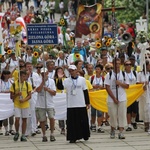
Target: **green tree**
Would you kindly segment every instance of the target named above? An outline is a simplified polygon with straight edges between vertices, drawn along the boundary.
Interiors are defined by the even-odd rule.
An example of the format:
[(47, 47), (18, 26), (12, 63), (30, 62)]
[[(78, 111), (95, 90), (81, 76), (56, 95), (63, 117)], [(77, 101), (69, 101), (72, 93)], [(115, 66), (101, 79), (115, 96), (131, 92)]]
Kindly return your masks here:
[[(116, 17), (119, 23), (120, 22), (130, 22), (128, 21), (132, 22), (135, 22), (136, 19), (140, 19), (138, 18), (143, 15), (145, 11), (145, 7), (146, 3), (145, 5), (146, 1), (144, 0), (127, 0), (123, 1), (117, 0), (115, 2), (116, 7), (118, 7), (125, 6), (126, 8), (125, 10), (121, 10), (114, 12), (116, 13)], [(104, 7), (106, 8), (111, 7), (111, 4), (112, 0), (106, 0), (108, 1), (104, 1)], [(111, 14), (111, 12), (108, 13)]]

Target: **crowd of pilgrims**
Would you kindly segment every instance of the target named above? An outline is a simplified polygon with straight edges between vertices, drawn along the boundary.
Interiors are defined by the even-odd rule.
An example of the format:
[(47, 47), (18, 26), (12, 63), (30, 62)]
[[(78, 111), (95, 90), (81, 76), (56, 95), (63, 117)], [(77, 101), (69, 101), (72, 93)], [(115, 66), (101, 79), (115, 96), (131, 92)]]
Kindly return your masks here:
[[(71, 70), (76, 70), (76, 75), (84, 77), (86, 81), (86, 86), (89, 91), (93, 91), (98, 90), (105, 89), (104, 81), (107, 74), (114, 69), (113, 57), (110, 53), (107, 48), (102, 48), (100, 55), (96, 51), (96, 47), (86, 39), (82, 41), (77, 41), (76, 46), (79, 49), (73, 48), (71, 54), (63, 51), (57, 47), (58, 56), (54, 58), (46, 52), (42, 53), (38, 59), (38, 63), (35, 65), (32, 64), (33, 48), (29, 46), (25, 46), (25, 54), (20, 58), (15, 57), (15, 52), (12, 52), (6, 60), (6, 55), (3, 55), (2, 58), (1, 68), (2, 70), (0, 86), (0, 91), (6, 93), (10, 93), (11, 97), (14, 101), (14, 107), (24, 108), (29, 106), (27, 103), (24, 107), (22, 101), (21, 106), (15, 103), (15, 92), (13, 91), (18, 90), (19, 86), (22, 82), (26, 81), (30, 83), (28, 86), (24, 84), (20, 85), (22, 89), (20, 90), (26, 89), (30, 90), (30, 96), (26, 99), (29, 100), (30, 105), (30, 111), (25, 113), (31, 115), (27, 116), (25, 115), (22, 119), (22, 134), (21, 141), (26, 140), (26, 136), (30, 135), (34, 136), (42, 132), (38, 128), (38, 124), (42, 129), (43, 137), (43, 141), (47, 141), (46, 132), (47, 127), (50, 125), (50, 140), (55, 142), (54, 131), (55, 126), (54, 113), (51, 109), (47, 117), (50, 119), (50, 123), (44, 116), (39, 116), (38, 112), (37, 108), (45, 108), (45, 103), (40, 100), (44, 100), (44, 95), (42, 91), (42, 87), (46, 90), (48, 90), (51, 96), (46, 97), (49, 101), (46, 105), (51, 108), (55, 109), (54, 106), (52, 97), (56, 95), (56, 93), (62, 93), (66, 92), (64, 86), (64, 81), (66, 78), (70, 78)], [(125, 72), (131, 84), (141, 83), (144, 85), (150, 80), (145, 79), (144, 71), (140, 70), (139, 62), (140, 54), (140, 49), (136, 46), (136, 51), (132, 53), (129, 57), (124, 49), (123, 53), (118, 52), (117, 56), (119, 59), (120, 64), (119, 65), (120, 70)], [(147, 115), (145, 115), (147, 110), (144, 109), (146, 104), (145, 96), (140, 96), (144, 101), (135, 101), (131, 106), (127, 108), (126, 120), (128, 125), (125, 129), (127, 131), (132, 131), (133, 129), (137, 129), (137, 125), (136, 121), (140, 120), (144, 121), (145, 131), (148, 131), (149, 127), (149, 120)], [(110, 119), (108, 113), (104, 113), (92, 107), (88, 111), (88, 123), (92, 132), (104, 133), (103, 125), (110, 126), (109, 119)], [(17, 114), (15, 111), (15, 132), (14, 129), (14, 116), (9, 118), (9, 126), (8, 123), (8, 119), (1, 121), (1, 135), (2, 133), (2, 124), (5, 129), (5, 136), (11, 134), (15, 135), (14, 140), (16, 140), (16, 133), (20, 134), (19, 133), (19, 118), (22, 116), (16, 116), (22, 113), (18, 111)], [(59, 120), (59, 126), (61, 130), (61, 134), (65, 134), (67, 131), (66, 124), (66, 120)], [(148, 59), (146, 62), (147, 78), (149, 79), (149, 75), (150, 65)], [(85, 46), (89, 45), (90, 49), (86, 51)], [(13, 83), (17, 83), (19, 85), (15, 85), (15, 90), (14, 88)], [(47, 85), (50, 89), (44, 86), (46, 81)], [(89, 135), (87, 135), (84, 140), (88, 139)], [(149, 53), (144, 57), (149, 57)], [(79, 55), (77, 59), (76, 57), (77, 53)], [(27, 123), (27, 129), (25, 128)], [(16, 128), (16, 123), (18, 125)], [(49, 83), (47, 83), (48, 79)]]
[[(149, 128), (149, 114), (146, 108), (146, 97), (147, 93), (146, 85), (149, 85), (149, 81), (150, 61), (149, 63), (150, 54), (148, 50), (145, 56), (146, 62), (146, 75), (145, 71), (140, 69), (141, 46), (135, 45), (132, 51), (129, 51), (127, 43), (120, 52), (119, 48), (116, 54), (114, 54), (114, 49), (109, 49), (106, 47), (102, 47), (100, 52), (97, 52), (97, 48), (93, 39), (88, 38), (76, 41), (75, 46), (70, 51), (66, 50), (62, 47), (63, 36), (59, 34), (59, 45), (52, 48), (55, 55), (50, 54), (47, 52), (40, 53), (37, 60), (37, 64), (33, 64), (34, 47), (29, 46), (22, 41), (21, 50), (22, 52), (20, 57), (16, 57), (15, 52), (13, 50), (8, 55), (8, 51), (13, 45), (9, 39), (8, 28), (9, 24), (17, 18), (21, 16), (22, 6), (22, 1), (17, 1), (18, 7), (17, 9), (15, 2), (12, 1), (12, 10), (8, 9), (2, 20), (3, 35), (5, 48), (6, 53), (1, 58), (1, 68), (0, 91), (2, 93), (10, 93), (10, 98), (14, 101), (15, 114), (9, 118), (0, 121), (0, 134), (3, 135), (2, 128), (4, 127), (5, 131), (4, 136), (14, 135), (14, 141), (17, 141), (19, 137), (19, 132), (21, 129), (21, 141), (27, 141), (27, 137), (42, 133), (42, 141), (44, 142), (48, 141), (45, 130), (50, 129), (50, 141), (56, 141), (54, 134), (56, 120), (54, 119), (55, 113), (53, 98), (57, 93), (67, 93), (67, 120), (58, 120), (61, 134), (67, 134), (67, 140), (73, 143), (80, 139), (88, 140), (90, 136), (90, 130), (93, 132), (104, 133), (103, 125), (111, 126), (110, 138), (114, 138), (115, 133), (113, 128), (118, 126), (120, 132), (118, 137), (124, 140), (123, 130), (130, 131), (137, 129), (137, 125), (136, 121), (144, 121), (144, 130), (147, 132)], [(105, 113), (95, 109), (94, 107), (90, 106), (88, 92), (104, 89), (110, 94), (108, 90), (109, 86), (108, 78), (110, 77), (107, 74), (114, 71), (114, 64), (118, 63), (119, 69), (124, 72), (126, 77), (128, 78), (126, 84), (143, 84), (145, 92), (139, 99), (126, 109), (122, 110), (124, 115), (117, 118), (112, 119), (113, 115), (109, 114), (112, 111)], [(72, 6), (74, 1), (70, 0), (68, 4), (68, 11), (64, 13), (63, 7), (63, 1), (60, 1), (60, 6), (61, 14), (67, 21), (69, 25), (66, 31), (66, 40), (69, 40), (75, 29), (76, 20), (75, 19), (75, 12)], [(125, 26), (119, 26), (116, 37), (121, 41), (121, 36), (126, 32), (130, 33), (133, 39), (135, 39), (135, 33), (130, 22)], [(28, 2), (26, 0), (27, 12), (24, 18), (25, 23), (31, 23), (34, 17), (34, 9), (37, 8), (39, 12), (41, 7), (35, 6), (29, 7)], [(107, 21), (104, 24), (104, 35), (113, 38), (112, 27)], [(51, 0), (51, 4), (52, 10), (50, 16), (51, 22), (55, 22), (55, 5), (54, 7), (55, 1)], [(40, 6), (44, 5), (44, 0), (38, 5)], [(118, 102), (114, 98), (114, 102), (117, 106)], [(4, 9), (5, 5), (1, 5), (1, 9)], [(118, 57), (114, 62), (114, 56)], [(120, 121), (116, 126), (117, 119)], [(75, 87), (70, 91), (71, 86)], [(125, 84), (123, 88), (128, 88)], [(73, 82), (73, 86), (69, 84)], [(125, 96), (122, 100), (126, 100)], [(113, 108), (115, 106), (108, 106)], [(119, 85), (121, 83), (115, 83)]]

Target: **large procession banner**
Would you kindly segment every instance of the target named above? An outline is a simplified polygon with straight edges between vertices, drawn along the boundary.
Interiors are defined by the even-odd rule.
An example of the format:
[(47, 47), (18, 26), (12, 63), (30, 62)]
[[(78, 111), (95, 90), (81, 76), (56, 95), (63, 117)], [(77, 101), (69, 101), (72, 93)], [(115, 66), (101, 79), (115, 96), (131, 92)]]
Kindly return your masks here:
[(98, 4), (96, 4), (89, 6), (79, 5), (78, 10), (77, 16), (76, 31), (76, 38), (82, 38), (82, 35), (89, 36), (90, 38), (99, 39), (101, 37), (102, 33), (102, 5), (97, 3)]
[[(102, 111), (103, 112), (108, 112), (107, 103), (107, 98), (108, 94), (107, 94), (106, 90), (97, 90), (99, 91), (95, 91), (89, 92), (90, 102), (91, 105), (98, 110)], [(0, 93), (0, 120), (3, 120), (13, 115), (14, 113), (14, 106), (13, 102), (10, 98), (10, 93)], [(66, 93), (57, 93), (56, 96), (54, 96), (55, 119), (58, 120), (64, 120), (66, 119), (67, 107)], [(142, 84), (136, 84), (134, 85), (130, 85), (129, 89), (126, 89), (127, 99), (127, 107), (129, 106), (135, 101), (144, 93), (143, 86)]]

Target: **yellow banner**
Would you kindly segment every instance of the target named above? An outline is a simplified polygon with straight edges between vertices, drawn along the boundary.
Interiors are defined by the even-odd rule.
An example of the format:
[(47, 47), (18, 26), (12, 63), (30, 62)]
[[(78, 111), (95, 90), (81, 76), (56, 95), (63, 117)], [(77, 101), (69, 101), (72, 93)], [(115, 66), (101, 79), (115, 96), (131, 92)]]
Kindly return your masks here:
[[(91, 105), (98, 110), (102, 111), (103, 112), (108, 112), (107, 103), (107, 98), (108, 94), (107, 94), (106, 90), (98, 90), (100, 91), (89, 92), (90, 100)], [(143, 86), (142, 84), (137, 84), (135, 85), (130, 85), (129, 89), (126, 89), (127, 99), (127, 107), (131, 105), (134, 102), (144, 93)]]

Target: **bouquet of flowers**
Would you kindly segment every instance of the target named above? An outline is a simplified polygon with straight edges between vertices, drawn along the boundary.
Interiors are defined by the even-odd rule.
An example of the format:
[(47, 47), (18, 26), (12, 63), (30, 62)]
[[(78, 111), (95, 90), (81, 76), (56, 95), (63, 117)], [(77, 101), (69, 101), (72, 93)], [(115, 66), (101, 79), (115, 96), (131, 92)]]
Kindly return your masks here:
[(15, 29), (15, 26), (12, 25), (14, 24), (10, 25), (10, 36), (12, 39), (13, 37), (16, 43), (18, 40), (21, 40), (21, 36), (22, 26), (21, 25), (17, 25)]
[(148, 34), (144, 31), (139, 31), (137, 34), (136, 39), (139, 41), (137, 42), (143, 43), (147, 42), (148, 38)]
[(102, 45), (108, 47), (112, 46), (111, 45), (112, 38), (105, 36), (102, 38)]
[(115, 38), (111, 40), (110, 45), (114, 47), (118, 47), (117, 48), (121, 46), (121, 41), (116, 38)]

